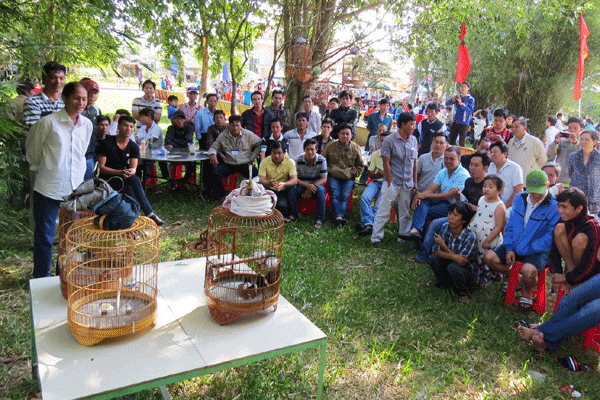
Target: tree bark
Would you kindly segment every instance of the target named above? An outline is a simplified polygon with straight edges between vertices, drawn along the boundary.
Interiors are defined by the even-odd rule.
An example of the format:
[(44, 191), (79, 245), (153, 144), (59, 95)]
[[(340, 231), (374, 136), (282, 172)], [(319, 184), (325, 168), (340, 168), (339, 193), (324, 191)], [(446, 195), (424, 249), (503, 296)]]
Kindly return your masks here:
[(201, 78), (201, 86), (199, 90), (200, 95), (207, 92), (207, 83), (209, 66), (208, 51), (208, 38), (205, 33), (201, 38), (202, 55)]

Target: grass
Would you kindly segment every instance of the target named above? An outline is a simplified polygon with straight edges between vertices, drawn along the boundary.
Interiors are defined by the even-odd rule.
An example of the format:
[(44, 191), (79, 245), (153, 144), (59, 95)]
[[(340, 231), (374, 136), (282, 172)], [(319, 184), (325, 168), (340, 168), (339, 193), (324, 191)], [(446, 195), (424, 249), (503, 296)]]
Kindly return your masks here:
[[(459, 304), (454, 294), (427, 285), (434, 277), (428, 266), (407, 261), (414, 253), (410, 245), (396, 243), (393, 224), (388, 224), (381, 251), (373, 249), (368, 238), (358, 237), (353, 228), (358, 219), (358, 209), (354, 207), (346, 227), (336, 231), (328, 221), (320, 231), (313, 230), (313, 217), (305, 216), (285, 228), (281, 293), (329, 336), (326, 362), (324, 399), (568, 399), (560, 387), (571, 384), (588, 399), (600, 399), (599, 372), (568, 373), (554, 361), (557, 356), (574, 355), (581, 361), (598, 366), (598, 354), (582, 351), (582, 337), (568, 339), (559, 351), (540, 360), (533, 359), (531, 348), (509, 328), (513, 322), (522, 319), (534, 322), (539, 320), (535, 314), (522, 315), (515, 307), (504, 307), (499, 283), (473, 293), (471, 301)], [(32, 267), (30, 244), (27, 234), (5, 230), (0, 233), (0, 398), (22, 399), (41, 397), (36, 381), (31, 375), (30, 317), (27, 283)], [(174, 399), (307, 399), (315, 397), (319, 354), (317, 350), (310, 350), (169, 385), (168, 390)], [(205, 227), (207, 215), (214, 205), (202, 201), (194, 193), (159, 190), (148, 195), (155, 211), (168, 222), (161, 230), (161, 261), (178, 259), (182, 244), (195, 239)], [(127, 399), (160, 399), (160, 392), (154, 390), (123, 397)], [(542, 384), (530, 378), (527, 371), (537, 371), (547, 376)], [(361, 191), (356, 189), (356, 205)], [(20, 214), (25, 222), (25, 211)]]

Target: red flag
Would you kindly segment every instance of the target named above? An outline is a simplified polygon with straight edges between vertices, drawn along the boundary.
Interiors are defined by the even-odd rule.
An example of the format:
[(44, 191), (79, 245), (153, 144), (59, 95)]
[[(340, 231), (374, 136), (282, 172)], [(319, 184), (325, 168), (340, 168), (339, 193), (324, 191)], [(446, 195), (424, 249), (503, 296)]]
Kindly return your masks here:
[(576, 82), (573, 95), (575, 101), (580, 100), (581, 96), (581, 86), (583, 78), (585, 61), (588, 56), (587, 38), (589, 37), (589, 32), (585, 21), (583, 17), (583, 12), (580, 15), (580, 46), (579, 59)]
[(461, 30), (458, 59), (456, 74), (456, 82), (461, 83), (465, 81), (470, 70), (471, 66), (468, 48), (465, 43), (464, 39), (466, 32), (465, 22), (462, 22)]
[(405, 112), (409, 112), (410, 111), (407, 104), (406, 99), (403, 99), (403, 103), (404, 109)]

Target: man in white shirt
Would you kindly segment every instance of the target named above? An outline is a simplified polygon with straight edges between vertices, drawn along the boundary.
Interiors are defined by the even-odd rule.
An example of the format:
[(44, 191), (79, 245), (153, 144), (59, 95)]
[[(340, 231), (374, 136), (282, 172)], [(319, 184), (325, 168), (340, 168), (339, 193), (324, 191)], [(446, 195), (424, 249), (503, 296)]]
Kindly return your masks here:
[(513, 161), (508, 159), (508, 146), (504, 143), (496, 140), (490, 147), (490, 156), (492, 163), (489, 167), (488, 171), (488, 175), (498, 175), (502, 180), (504, 184), (504, 189), (500, 197), (507, 209), (512, 206), (513, 201), (516, 194), (522, 192), (523, 188), (523, 176), (522, 169), (518, 164)]
[[(314, 132), (320, 132), (321, 122), (321, 117), (318, 111), (313, 110), (314, 106), (312, 99), (309, 95), (304, 96), (302, 103), (303, 112), (308, 115), (308, 125), (307, 130)], [(300, 112), (299, 112), (294, 116), (296, 117)]]
[(289, 148), (289, 157), (295, 160), (301, 155), (304, 154), (303, 148), (304, 140), (317, 137), (317, 133), (307, 129), (308, 125), (308, 118), (307, 114), (303, 112), (296, 113), (296, 129), (286, 132), (283, 137), (288, 140)]
[(93, 126), (90, 120), (80, 115), (85, 109), (87, 104), (87, 90), (80, 82), (73, 82), (66, 85), (61, 93), (65, 108), (42, 118), (31, 127), (26, 143), (26, 157), (32, 171), (37, 173), (33, 191), (33, 208), (35, 224), (33, 257), (34, 261), (33, 278), (49, 276), (52, 257), (52, 245), (56, 219), (63, 196), (67, 196), (82, 183), (86, 169), (85, 155), (93, 130)]
[[(547, 127), (545, 131), (545, 139), (546, 151), (547, 151), (550, 145), (555, 139), (556, 135), (558, 135), (559, 131), (556, 126), (557, 122), (557, 118), (551, 115), (547, 117), (546, 123)], [(553, 160), (556, 157), (552, 157), (552, 162)]]

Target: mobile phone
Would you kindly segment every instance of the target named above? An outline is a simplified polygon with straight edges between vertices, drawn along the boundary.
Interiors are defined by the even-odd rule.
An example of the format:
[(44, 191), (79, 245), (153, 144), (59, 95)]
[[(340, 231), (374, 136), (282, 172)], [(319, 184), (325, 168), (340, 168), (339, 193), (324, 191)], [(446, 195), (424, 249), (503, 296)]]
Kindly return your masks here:
[(561, 137), (568, 138), (569, 136), (569, 132), (565, 131), (559, 133)]

